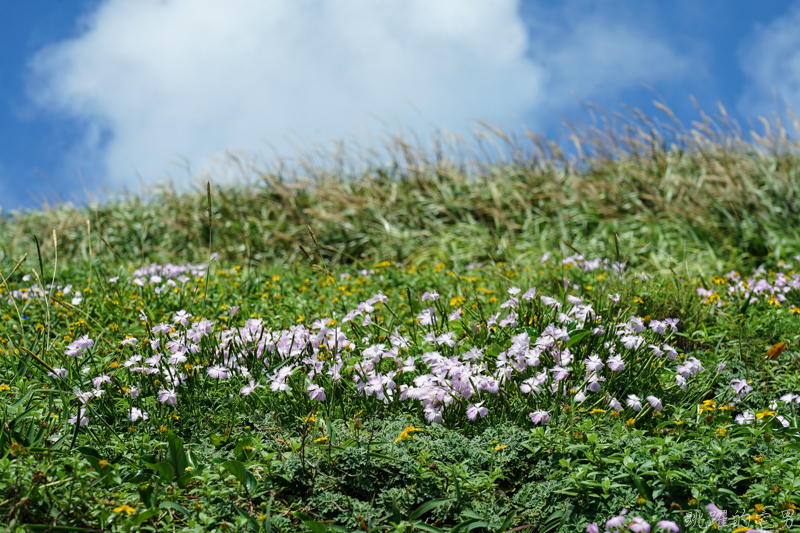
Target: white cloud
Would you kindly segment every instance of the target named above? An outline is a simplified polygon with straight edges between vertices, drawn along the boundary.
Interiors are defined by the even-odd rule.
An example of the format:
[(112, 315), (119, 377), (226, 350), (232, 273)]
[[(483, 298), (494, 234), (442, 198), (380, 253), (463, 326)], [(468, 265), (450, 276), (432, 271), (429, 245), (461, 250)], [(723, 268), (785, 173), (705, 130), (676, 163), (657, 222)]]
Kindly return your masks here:
[(99, 159), (111, 177), (130, 183), (136, 170), (149, 183), (168, 173), (181, 178), (184, 172), (169, 163), (186, 156), (196, 171), (226, 150), (244, 150), (269, 155), (268, 142), (284, 155), (307, 149), (312, 141), (339, 139), (365, 128), (382, 133), (386, 128), (371, 115), (381, 116), (392, 130), (397, 122), (422, 134), (434, 126), (463, 132), (474, 118), (508, 122), (512, 115), (545, 116), (575, 104), (570, 89), (583, 98), (619, 91), (639, 82), (663, 79), (681, 72), (686, 64), (668, 46), (628, 26), (594, 18), (580, 18), (566, 34), (547, 31), (547, 20), (533, 21), (531, 39), (519, 14), (517, 0), (381, 0), (306, 0), (108, 0), (86, 19), (84, 31), (77, 38), (45, 48), (32, 61), (35, 100), (44, 107), (86, 122), (88, 131), (69, 163), (87, 168)]
[[(800, 24), (800, 3), (795, 3), (794, 9), (765, 27), (756, 28), (755, 33), (744, 41), (739, 51), (740, 64), (743, 71), (749, 80), (749, 85), (739, 103), (740, 111), (747, 116), (761, 115), (770, 116), (775, 112), (782, 114), (787, 100), (797, 114), (800, 109)], [(779, 101), (772, 101), (773, 88)]]

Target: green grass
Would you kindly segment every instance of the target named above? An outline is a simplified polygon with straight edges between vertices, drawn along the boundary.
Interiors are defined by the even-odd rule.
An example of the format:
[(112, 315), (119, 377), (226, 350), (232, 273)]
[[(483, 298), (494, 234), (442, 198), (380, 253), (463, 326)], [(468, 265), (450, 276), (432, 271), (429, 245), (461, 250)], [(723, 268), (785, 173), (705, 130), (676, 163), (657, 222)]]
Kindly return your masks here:
[[(705, 140), (684, 133), (670, 150), (660, 138), (606, 136), (587, 128), (580, 149), (594, 148), (577, 166), (540, 139), (538, 157), (482, 165), (415, 153), (397, 141), (396, 165), (350, 175), (321, 172), (301, 184), (271, 173), (249, 187), (211, 188), (209, 227), (207, 191), (162, 193), (79, 209), (68, 207), (17, 214), (0, 225), (4, 245), (0, 357), (0, 521), (13, 531), (413, 531), (585, 531), (629, 508), (629, 517), (675, 521), (683, 531), (711, 531), (709, 503), (729, 512), (723, 532), (742, 526), (788, 532), (800, 500), (800, 419), (785, 395), (800, 393), (800, 275), (796, 274), (800, 204), (795, 196), (797, 156), (778, 133), (760, 143), (769, 156), (740, 141), (728, 144), (708, 128)], [(135, 272), (153, 262), (196, 263), (182, 270)], [(596, 355), (604, 363), (594, 386), (588, 368)], [(678, 319), (674, 330), (660, 320)], [(436, 289), (439, 299), (422, 298)]]

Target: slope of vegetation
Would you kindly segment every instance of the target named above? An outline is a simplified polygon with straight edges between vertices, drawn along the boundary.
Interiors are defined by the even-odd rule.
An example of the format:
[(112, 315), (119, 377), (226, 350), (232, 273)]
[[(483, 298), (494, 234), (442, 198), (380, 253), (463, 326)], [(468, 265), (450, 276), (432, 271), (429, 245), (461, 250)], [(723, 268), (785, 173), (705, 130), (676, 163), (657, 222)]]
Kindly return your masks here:
[(581, 159), (569, 160), (553, 143), (534, 137), (528, 154), (501, 132), (492, 132), (502, 151), (450, 157), (445, 150), (425, 155), (394, 139), (394, 165), (340, 164), (341, 172), (322, 171), (309, 159), (289, 171), (265, 173), (253, 184), (178, 193), (166, 191), (83, 208), (61, 207), (2, 219), (2, 319), (0, 323), (0, 521), (13, 531), (429, 531), (554, 532), (599, 531), (791, 531), (800, 501), (800, 360), (796, 352), (800, 331), (800, 200), (795, 193), (799, 155), (781, 127), (752, 144), (721, 132), (710, 119), (666, 138), (637, 113), (624, 130), (573, 127)]

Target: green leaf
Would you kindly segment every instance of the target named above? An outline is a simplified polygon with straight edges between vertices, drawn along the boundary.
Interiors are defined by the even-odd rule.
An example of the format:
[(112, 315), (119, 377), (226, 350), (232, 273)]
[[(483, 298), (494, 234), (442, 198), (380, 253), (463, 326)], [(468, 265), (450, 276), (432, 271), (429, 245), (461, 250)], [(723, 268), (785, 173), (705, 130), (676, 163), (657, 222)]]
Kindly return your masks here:
[(417, 529), (425, 531), (429, 533), (444, 533), (444, 530), (441, 529), (434, 526), (417, 521), (412, 524)]
[(168, 482), (172, 482), (175, 477), (175, 472), (173, 467), (171, 463), (165, 462), (160, 462), (158, 463), (148, 463), (146, 466), (158, 472), (159, 476), (163, 479)]
[(566, 342), (566, 347), (570, 347), (584, 338), (592, 332), (589, 330), (579, 330), (569, 337), (571, 338)]
[(325, 533), (327, 529), (326, 525), (322, 523), (317, 521), (312, 517), (304, 513), (299, 512), (295, 512), (294, 515), (298, 518), (314, 533)]
[(181, 513), (188, 518), (190, 515), (188, 511), (182, 506), (174, 502), (170, 501), (164, 501), (159, 504), (159, 508), (164, 509), (171, 509), (177, 511)]
[(150, 518), (158, 514), (159, 512), (158, 508), (151, 508), (137, 515), (134, 522), (136, 526), (141, 524)]
[(252, 494), (258, 487), (258, 483), (254, 475), (250, 472), (247, 469), (241, 461), (231, 460), (222, 464), (221, 466), (230, 472), (245, 488), (248, 494)]
[(416, 520), (429, 511), (448, 502), (452, 501), (452, 498), (445, 498), (443, 499), (438, 499), (429, 501), (422, 504), (418, 507), (409, 515), (408, 519), (411, 521)]
[(174, 468), (176, 475), (180, 476), (184, 473), (188, 464), (183, 445), (183, 439), (177, 436), (173, 431), (169, 431), (167, 435), (170, 461)]
[(85, 446), (81, 446), (76, 448), (79, 452), (88, 457), (93, 457), (98, 459), (102, 459), (102, 458), (98, 451), (91, 447)]
[(257, 521), (250, 515), (238, 507), (234, 506), (234, 508), (241, 517), (246, 519), (248, 523), (249, 528), (256, 533), (258, 533), (261, 529)]

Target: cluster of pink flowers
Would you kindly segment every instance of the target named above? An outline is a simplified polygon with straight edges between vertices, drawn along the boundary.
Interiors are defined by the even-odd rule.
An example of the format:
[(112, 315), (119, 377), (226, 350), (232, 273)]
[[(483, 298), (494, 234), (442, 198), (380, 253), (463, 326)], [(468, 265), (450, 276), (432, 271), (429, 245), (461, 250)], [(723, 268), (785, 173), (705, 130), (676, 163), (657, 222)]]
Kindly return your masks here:
[[(605, 533), (621, 533), (625, 531), (636, 533), (651, 533), (651, 524), (642, 518), (628, 515), (628, 509), (622, 509), (620, 515), (613, 517), (606, 522), (605, 527)], [(668, 520), (661, 520), (655, 524), (656, 531), (660, 531), (672, 533), (678, 533), (680, 529), (676, 522)], [(587, 533), (600, 533), (601, 529), (597, 523), (591, 523), (587, 525)]]
[[(763, 267), (758, 267), (750, 277), (744, 278), (737, 272), (731, 271), (722, 278), (712, 278), (713, 283), (720, 285), (720, 289), (699, 287), (696, 290), (697, 294), (703, 298), (703, 303), (715, 303), (717, 307), (721, 307), (732, 300), (741, 301), (749, 300), (752, 305), (761, 301), (779, 305), (785, 303), (787, 299), (786, 295), (791, 291), (800, 289), (800, 274), (795, 273), (789, 274), (780, 271), (773, 273), (768, 271)], [(778, 267), (785, 270), (791, 269), (792, 265), (779, 260)], [(794, 259), (800, 259), (799, 255)]]
[[(534, 425), (550, 422), (552, 401), (580, 404), (590, 398), (600, 399), (606, 407), (620, 411), (625, 408), (614, 394), (615, 389), (603, 390), (604, 384), (615, 374), (635, 364), (639, 356), (668, 361), (677, 359), (677, 351), (661, 339), (677, 331), (677, 319), (651, 320), (648, 327), (637, 316), (610, 328), (587, 302), (569, 294), (564, 302), (541, 295), (537, 304), (535, 288), (524, 292), (514, 286), (499, 311), (485, 318), (485, 324), (498, 339), (507, 338), (505, 348), (487, 357), (487, 346), (473, 346), (454, 331), (447, 331), (448, 324), (463, 314), (460, 307), (443, 321), (436, 306), (439, 295), (436, 291), (424, 293), (421, 301), (435, 304), (419, 312), (416, 320), (422, 331), (415, 337), (397, 327), (385, 342), (373, 342), (370, 329), (387, 298), (381, 291), (344, 315), (341, 327), (331, 327), (328, 319), (315, 320), (309, 328), (299, 324), (280, 331), (267, 330), (260, 319), (248, 319), (243, 327), (215, 331), (212, 321), (197, 319), (183, 309), (175, 314), (171, 324), (155, 324), (152, 339), (124, 338), (119, 344), (134, 352), (121, 364), (124, 372), (156, 375), (163, 388), (155, 394), (159, 403), (176, 405), (189, 368), (216, 380), (236, 380), (242, 383), (239, 394), (248, 395), (261, 385), (277, 395), (295, 385), (302, 386), (312, 401), (324, 401), (331, 393), (331, 387), (345, 376), (353, 380), (357, 393), (386, 403), (410, 401), (418, 402), (428, 422), (441, 423), (448, 410), (465, 408), (468, 420), (477, 420), (490, 414), (489, 397), (518, 389), (535, 407), (529, 416)], [(553, 318), (538, 335), (518, 326), (523, 306), (540, 305), (540, 316)], [(676, 384), (685, 389), (688, 380), (704, 369), (693, 357), (674, 370)], [(580, 334), (575, 343), (587, 335), (603, 338), (597, 352), (579, 358), (570, 336)], [(639, 412), (646, 404), (658, 411), (663, 408), (661, 399), (650, 393), (644, 400), (631, 393), (623, 401), (628, 408)], [(261, 361), (265, 369), (277, 367), (259, 383), (253, 380), (244, 360), (254, 358)], [(352, 339), (345, 330), (351, 320), (366, 332), (360, 339)], [(99, 379), (91, 393), (81, 393), (87, 399), (101, 395), (106, 379)], [(67, 350), (80, 353), (90, 338), (76, 340)], [(131, 408), (128, 417), (133, 421), (147, 418), (147, 413)], [(197, 364), (202, 349), (202, 359), (210, 361), (206, 369)], [(127, 394), (135, 399), (140, 392), (132, 387)], [(201, 349), (201, 340), (205, 337), (214, 338)]]

